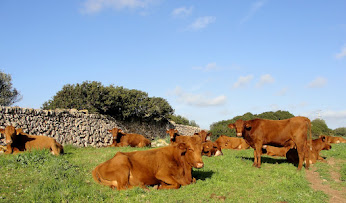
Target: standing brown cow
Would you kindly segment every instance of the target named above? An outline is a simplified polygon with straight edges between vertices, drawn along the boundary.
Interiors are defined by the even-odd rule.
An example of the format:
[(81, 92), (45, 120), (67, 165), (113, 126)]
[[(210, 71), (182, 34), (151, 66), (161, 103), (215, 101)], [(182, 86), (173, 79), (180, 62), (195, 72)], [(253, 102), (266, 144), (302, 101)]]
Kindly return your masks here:
[(33, 149), (48, 149), (55, 155), (59, 155), (64, 153), (63, 148), (63, 146), (54, 139), (46, 136), (31, 135), (24, 133), (22, 129), (21, 128), (17, 129), (16, 129), (12, 126), (6, 126), (5, 129), (0, 129), (0, 133), (6, 134), (5, 135), (5, 141), (7, 145), (7, 149), (4, 153), (9, 154), (16, 153), (24, 151), (29, 151)]
[(93, 170), (92, 175), (96, 182), (121, 190), (130, 188), (134, 186), (139, 186), (145, 188), (146, 185), (158, 185), (158, 189), (176, 189), (183, 185), (187, 185), (193, 182), (191, 171), (191, 167), (200, 168), (204, 166), (201, 155), (202, 145), (199, 137), (191, 137), (188, 139), (180, 140), (176, 143), (174, 143), (169, 146), (142, 151), (126, 152), (119, 152), (111, 159), (99, 165)]
[[(305, 117), (293, 117), (293, 118), (282, 120), (275, 120), (257, 119), (246, 121), (241, 120), (237, 120), (234, 124), (229, 124), (228, 127), (236, 130), (237, 136), (243, 136), (244, 138), (251, 147), (254, 148), (254, 162), (253, 166), (260, 168), (261, 162), (262, 147), (265, 143), (267, 145), (280, 146), (288, 146), (290, 141), (293, 141), (296, 146), (298, 153), (299, 159), (298, 170), (301, 170), (303, 164), (303, 160), (308, 158), (311, 150), (308, 150), (307, 137), (308, 132), (310, 131), (310, 141), (311, 139), (311, 123), (309, 119)], [(307, 161), (304, 168), (309, 169), (309, 161)]]
[(113, 143), (107, 147), (122, 147), (126, 146), (137, 147), (141, 147), (150, 146), (151, 144), (150, 140), (149, 140), (142, 135), (139, 134), (125, 133), (120, 129), (116, 128), (111, 129), (113, 130), (107, 130), (112, 133), (113, 137)]

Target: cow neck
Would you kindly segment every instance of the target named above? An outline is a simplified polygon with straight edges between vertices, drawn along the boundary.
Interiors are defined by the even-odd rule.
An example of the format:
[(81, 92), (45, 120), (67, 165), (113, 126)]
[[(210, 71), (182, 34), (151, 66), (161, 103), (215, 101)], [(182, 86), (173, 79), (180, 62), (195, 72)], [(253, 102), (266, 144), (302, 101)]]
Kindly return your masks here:
[[(121, 138), (126, 135), (120, 132), (117, 132), (117, 136), (115, 140), (116, 140), (116, 143), (120, 143), (121, 142)], [(113, 139), (113, 141), (114, 141), (114, 140)]]

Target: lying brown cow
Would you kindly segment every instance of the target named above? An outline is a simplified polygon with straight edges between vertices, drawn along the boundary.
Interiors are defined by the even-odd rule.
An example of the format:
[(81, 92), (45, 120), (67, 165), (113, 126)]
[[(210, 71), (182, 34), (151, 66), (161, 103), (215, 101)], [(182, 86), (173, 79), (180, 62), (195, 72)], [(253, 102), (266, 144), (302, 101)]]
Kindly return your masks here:
[(209, 157), (214, 156), (218, 156), (223, 155), (221, 148), (214, 142), (210, 141), (210, 137), (212, 134), (211, 132), (207, 133), (207, 132), (203, 130), (198, 133), (193, 134), (199, 136), (200, 136), (203, 142), (203, 146), (202, 155), (208, 156)]
[[(329, 144), (328, 143), (327, 138), (324, 136), (320, 136), (320, 138), (312, 140), (312, 146), (309, 161), (310, 159), (309, 163), (312, 164), (316, 163), (317, 160), (324, 160), (324, 158), (319, 155), (320, 151), (323, 150), (327, 150), (331, 149), (331, 145)], [(299, 157), (298, 159), (298, 154), (296, 149), (290, 149), (286, 154), (287, 161), (293, 163), (298, 163)]]
[(119, 152), (111, 159), (99, 165), (93, 170), (92, 175), (96, 182), (120, 190), (127, 189), (135, 186), (139, 186), (143, 188), (148, 185), (158, 185), (158, 189), (176, 189), (183, 185), (187, 185), (193, 182), (191, 171), (192, 167), (201, 168), (204, 166), (201, 155), (202, 148), (201, 139), (198, 137), (190, 137), (188, 138), (179, 138), (177, 142), (165, 147), (151, 149), (143, 151), (125, 152)]
[(125, 133), (120, 129), (116, 128), (111, 129), (113, 130), (107, 130), (112, 133), (113, 137), (113, 143), (108, 147), (122, 147), (126, 146), (137, 147), (141, 147), (150, 146), (151, 144), (150, 140), (149, 140), (142, 135), (139, 134)]
[(346, 143), (346, 139), (345, 139), (341, 137), (337, 137), (331, 136), (322, 135), (319, 137), (324, 136), (326, 138), (328, 143)]
[[(262, 147), (265, 143), (267, 145), (278, 146), (282, 146), (286, 147), (290, 141), (294, 142), (297, 148), (299, 159), (298, 170), (302, 169), (303, 160), (310, 156), (305, 154), (311, 152), (308, 150), (307, 137), (308, 132), (310, 129), (310, 138), (311, 136), (311, 123), (309, 119), (305, 117), (293, 117), (293, 118), (282, 120), (275, 120), (257, 119), (246, 121), (241, 120), (237, 120), (234, 124), (229, 124), (228, 127), (236, 130), (237, 136), (243, 136), (244, 138), (251, 147), (254, 148), (254, 162), (253, 166), (260, 167), (261, 165), (261, 161)], [(309, 167), (309, 162), (304, 165), (307, 170)]]
[(5, 153), (8, 154), (16, 153), (24, 151), (29, 151), (33, 149), (50, 149), (50, 150), (54, 155), (58, 155), (63, 154), (63, 146), (59, 143), (53, 138), (52, 138), (45, 136), (30, 135), (23, 132), (21, 128), (17, 129), (16, 129), (12, 126), (6, 126), (5, 129), (0, 129), (1, 133), (5, 134), (5, 140), (7, 149)]
[(286, 157), (286, 153), (295, 146), (294, 143), (293, 144), (285, 147), (276, 147), (268, 145), (263, 145), (263, 147), (261, 147), (265, 150), (262, 150), (263, 153), (269, 155), (269, 156), (273, 156)]
[(221, 149), (247, 149), (251, 146), (245, 142), (247, 141), (242, 138), (230, 137), (225, 135), (221, 135), (215, 142), (217, 145), (221, 147)]
[(210, 157), (213, 156), (218, 156), (223, 155), (221, 148), (214, 142), (213, 142), (209, 140), (207, 140), (207, 141), (203, 143), (203, 146), (202, 155)]

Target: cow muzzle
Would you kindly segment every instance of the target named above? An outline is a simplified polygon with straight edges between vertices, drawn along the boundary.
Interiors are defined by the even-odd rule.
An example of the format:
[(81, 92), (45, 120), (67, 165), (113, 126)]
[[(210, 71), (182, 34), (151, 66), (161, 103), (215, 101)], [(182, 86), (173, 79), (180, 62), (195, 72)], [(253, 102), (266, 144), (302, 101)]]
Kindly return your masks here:
[(196, 164), (196, 168), (199, 168), (197, 169), (202, 168), (203, 168), (204, 164), (205, 163), (201, 162)]
[(242, 136), (242, 133), (236, 133), (237, 136), (240, 137)]
[(12, 140), (5, 140), (5, 144), (12, 144)]
[(217, 150), (214, 156), (218, 156), (223, 155), (222, 151), (218, 150)]

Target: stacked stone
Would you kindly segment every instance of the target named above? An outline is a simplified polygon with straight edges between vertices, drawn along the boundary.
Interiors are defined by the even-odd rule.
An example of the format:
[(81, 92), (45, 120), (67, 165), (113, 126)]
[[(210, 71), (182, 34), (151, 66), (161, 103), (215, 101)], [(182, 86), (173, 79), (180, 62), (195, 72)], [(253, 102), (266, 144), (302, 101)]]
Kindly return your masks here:
[[(34, 135), (42, 135), (52, 137), (62, 144), (70, 144), (81, 147), (93, 146), (94, 147), (101, 147), (109, 145), (112, 143), (112, 135), (107, 131), (115, 127), (122, 129), (125, 133), (137, 133), (143, 135), (151, 140), (158, 137), (161, 138), (167, 137), (166, 130), (172, 128), (176, 128), (180, 134), (187, 135), (191, 135), (201, 130), (200, 128), (175, 124), (174, 122), (153, 122), (149, 123), (137, 121), (118, 121), (109, 116), (97, 114), (88, 114), (86, 110), (79, 111), (75, 109), (68, 109), (44, 110), (27, 108), (13, 107), (6, 107), (0, 106), (0, 128), (4, 128), (10, 124), (16, 128), (22, 128), (23, 132)], [(1, 134), (0, 141), (0, 145), (4, 145), (4, 136)]]

